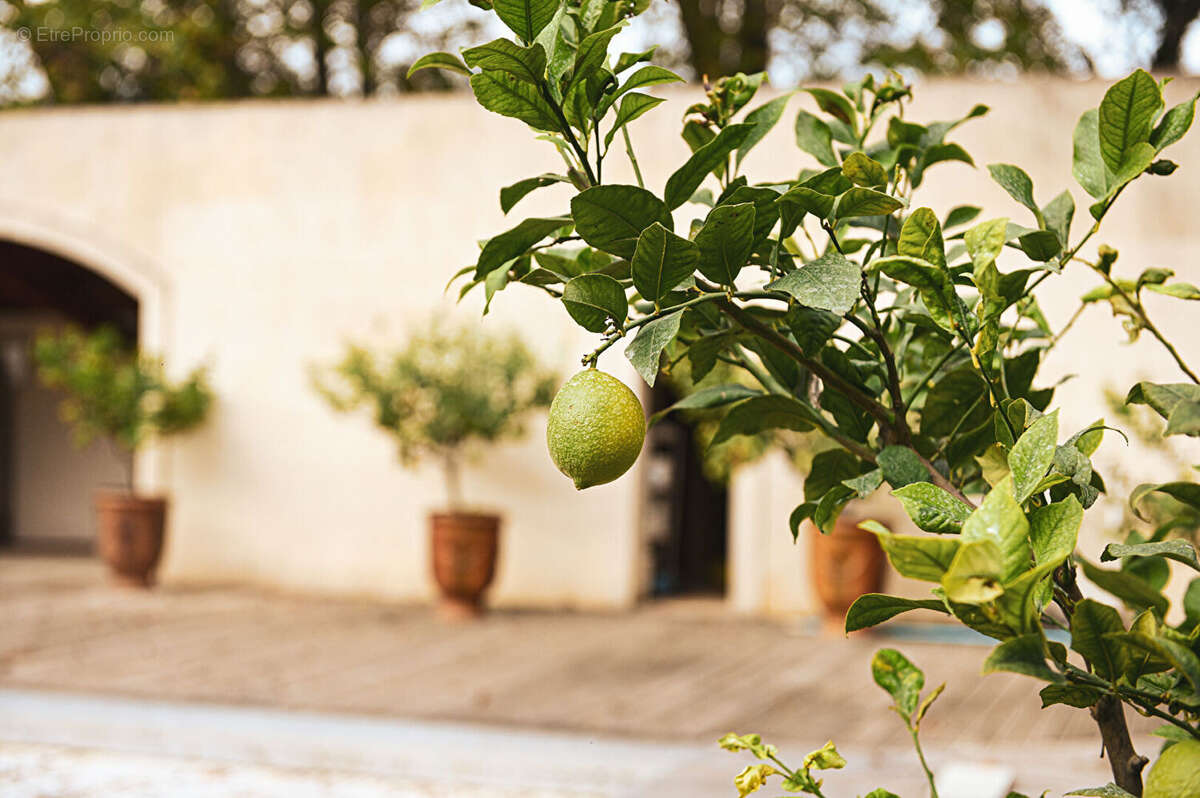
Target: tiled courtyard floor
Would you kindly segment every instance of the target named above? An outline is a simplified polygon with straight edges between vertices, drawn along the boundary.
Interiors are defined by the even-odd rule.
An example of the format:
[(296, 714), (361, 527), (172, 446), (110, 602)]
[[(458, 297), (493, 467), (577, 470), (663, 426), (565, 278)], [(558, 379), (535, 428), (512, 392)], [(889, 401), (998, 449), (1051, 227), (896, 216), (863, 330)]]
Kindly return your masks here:
[[(927, 718), (923, 733), (931, 743), (1047, 745), (1097, 740), (1085, 712), (1058, 708), (1041, 711), (1035, 682), (1007, 675), (976, 676), (988, 649), (982, 645), (920, 642), (920, 637), (861, 636), (829, 639), (813, 635), (808, 624), (748, 620), (729, 615), (716, 602), (649, 604), (631, 613), (498, 612), (475, 624), (444, 625), (428, 608), (277, 595), (240, 589), (129, 591), (108, 586), (98, 563), (89, 559), (0, 556), (0, 687), (42, 689), (500, 725), (685, 742), (709, 742), (728, 730), (755, 731), (780, 739), (832, 738), (847, 746), (867, 747), (903, 743), (900, 726), (868, 674), (871, 653), (882, 645), (898, 647), (926, 669), (931, 685), (946, 680), (949, 688)], [(1154, 726), (1134, 716), (1131, 724), (1143, 734)]]

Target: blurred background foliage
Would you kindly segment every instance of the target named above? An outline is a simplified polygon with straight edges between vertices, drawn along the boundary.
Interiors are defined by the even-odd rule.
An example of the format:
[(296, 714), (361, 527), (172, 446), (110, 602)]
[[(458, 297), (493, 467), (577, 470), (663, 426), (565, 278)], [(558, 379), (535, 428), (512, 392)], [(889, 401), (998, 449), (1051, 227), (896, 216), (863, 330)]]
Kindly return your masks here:
[[(49, 0), (14, 3), (0, 0), (0, 104), (200, 100), (248, 97), (367, 96), (455, 87), (457, 79), (439, 70), (425, 70), (406, 80), (407, 67), (423, 52), (469, 46), (499, 35), (494, 16), (461, 0), (448, 0), (422, 12), (419, 0)], [(1200, 72), (1200, 0), (653, 0), (650, 11), (623, 33), (622, 48), (635, 51), (658, 45), (656, 60), (694, 78), (767, 70), (774, 85), (785, 89), (803, 80), (853, 77), (870, 68), (894, 68), (920, 74), (967, 74), (1004, 79), (1031, 70), (1082, 76), (1094, 73), (1109, 76), (1143, 65), (1165, 72)]]

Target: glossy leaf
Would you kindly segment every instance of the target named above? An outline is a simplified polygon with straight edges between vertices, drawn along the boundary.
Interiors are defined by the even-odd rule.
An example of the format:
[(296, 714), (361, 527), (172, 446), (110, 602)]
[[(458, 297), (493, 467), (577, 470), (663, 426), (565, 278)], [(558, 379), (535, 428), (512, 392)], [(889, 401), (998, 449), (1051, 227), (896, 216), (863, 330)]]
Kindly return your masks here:
[(579, 325), (591, 332), (604, 332), (611, 319), (618, 327), (624, 323), (628, 309), (625, 291), (618, 281), (606, 275), (593, 273), (578, 276), (566, 283), (563, 290), (562, 300), (568, 312)]
[(719, 205), (711, 211), (694, 239), (699, 251), (698, 269), (707, 279), (723, 285), (732, 286), (742, 268), (746, 264), (754, 245), (755, 209), (751, 202), (732, 205)]
[(502, 22), (525, 42), (532, 43), (538, 35), (551, 21), (558, 10), (561, 0), (493, 0), (492, 7)]
[(528, 47), (522, 47), (504, 37), (491, 42), (464, 50), (463, 57), (467, 65), (487, 71), (505, 72), (526, 83), (536, 84), (543, 79), (546, 66), (546, 53), (540, 44), (533, 44)]
[(410, 78), (415, 72), (428, 68), (439, 68), (465, 75), (470, 75), (471, 71), (459, 57), (447, 52), (434, 52), (425, 55), (416, 60), (407, 72), (406, 78)]
[(688, 200), (703, 181), (709, 172), (725, 161), (726, 157), (740, 146), (754, 130), (754, 124), (734, 124), (726, 127), (711, 141), (700, 148), (668, 179), (664, 192), (664, 199), (668, 208), (673, 210)]
[(750, 111), (745, 117), (744, 121), (754, 126), (752, 130), (738, 147), (735, 163), (739, 165), (752, 148), (760, 142), (779, 121), (791, 96), (790, 94), (784, 94)]
[(1156, 81), (1149, 73), (1139, 69), (1129, 76), (1110, 87), (1105, 95), (1098, 112), (1098, 130), (1100, 154), (1105, 164), (1112, 173), (1119, 173), (1131, 157), (1136, 146), (1148, 141), (1154, 119), (1163, 104), (1161, 92)]
[(659, 411), (650, 417), (649, 422), (652, 425), (670, 413), (682, 410), (701, 410), (725, 406), (749, 398), (762, 395), (761, 392), (739, 384), (734, 383), (707, 387), (693, 392), (664, 409)]
[(700, 251), (696, 243), (675, 235), (656, 221), (645, 229), (639, 237), (631, 263), (633, 284), (644, 299), (657, 302), (695, 272), (700, 258)]
[(518, 119), (539, 130), (552, 131), (561, 129), (553, 109), (535, 86), (520, 80), (504, 71), (488, 71), (472, 75), (469, 82), (477, 100), (482, 107), (497, 114)]
[(1047, 664), (1043, 637), (1039, 634), (1033, 633), (1015, 637), (998, 645), (985, 661), (983, 667), (983, 674), (1004, 671), (1022, 674), (1053, 683), (1063, 683), (1066, 679)]
[(964, 542), (988, 541), (994, 544), (1002, 555), (1001, 581), (1007, 581), (1027, 569), (1031, 561), (1031, 553), (1028, 542), (1030, 527), (1025, 515), (1013, 494), (1011, 483), (1006, 480), (989, 492), (980, 506), (963, 522), (962, 537)]
[(654, 222), (670, 223), (670, 217), (664, 203), (650, 192), (637, 186), (609, 184), (589, 188), (578, 194), (570, 202), (577, 233), (591, 246), (622, 258), (631, 258), (634, 254), (640, 234)]
[(570, 219), (566, 217), (553, 217), (551, 218), (531, 218), (523, 221), (515, 227), (490, 239), (481, 251), (476, 267), (476, 278), (481, 279), (491, 272), (499, 268), (509, 261), (523, 254), (536, 244), (570, 223)]
[(893, 698), (896, 710), (907, 722), (917, 710), (921, 690), (924, 686), (924, 675), (922, 671), (897, 650), (885, 648), (876, 652), (871, 663), (871, 671), (875, 682)]

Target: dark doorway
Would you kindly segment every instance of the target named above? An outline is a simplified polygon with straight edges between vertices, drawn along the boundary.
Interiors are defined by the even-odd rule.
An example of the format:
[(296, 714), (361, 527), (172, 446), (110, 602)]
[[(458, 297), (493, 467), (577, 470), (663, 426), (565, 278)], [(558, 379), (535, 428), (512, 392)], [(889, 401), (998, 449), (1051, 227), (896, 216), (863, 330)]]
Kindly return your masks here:
[(0, 544), (43, 545), (58, 549), (86, 543), (91, 531), (90, 508), (92, 492), (128, 467), (128, 455), (114, 455), (99, 443), (81, 452), (72, 448), (68, 431), (57, 418), (57, 407), (61, 396), (40, 386), (29, 353), (32, 342), (39, 331), (72, 323), (88, 329), (107, 324), (113, 326), (132, 344), (138, 340), (138, 300), (100, 274), (58, 255), (10, 241), (0, 241)]
[[(651, 566), (650, 593), (655, 596), (671, 596), (692, 594), (724, 594), (726, 582), (727, 538), (727, 492), (725, 486), (714, 484), (704, 474), (700, 449), (691, 426), (674, 416), (669, 416), (650, 429), (648, 436), (647, 519)], [(653, 389), (649, 411), (653, 413), (665, 408), (678, 399), (661, 380)]]

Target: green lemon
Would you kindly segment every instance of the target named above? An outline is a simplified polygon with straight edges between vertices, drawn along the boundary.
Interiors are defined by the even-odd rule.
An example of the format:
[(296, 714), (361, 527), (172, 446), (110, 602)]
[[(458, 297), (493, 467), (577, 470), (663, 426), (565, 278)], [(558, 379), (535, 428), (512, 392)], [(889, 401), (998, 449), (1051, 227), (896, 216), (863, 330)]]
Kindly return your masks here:
[(1145, 785), (1143, 798), (1200, 798), (1200, 741), (1189, 740), (1173, 744), (1161, 754), (1151, 769)]
[(581, 489), (610, 482), (624, 474), (638, 458), (644, 441), (646, 425), (643, 408), (632, 390), (612, 375), (590, 368), (576, 374), (565, 383), (550, 406), (547, 439), (550, 455), (557, 467)]

